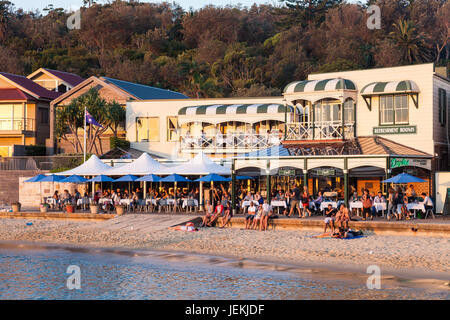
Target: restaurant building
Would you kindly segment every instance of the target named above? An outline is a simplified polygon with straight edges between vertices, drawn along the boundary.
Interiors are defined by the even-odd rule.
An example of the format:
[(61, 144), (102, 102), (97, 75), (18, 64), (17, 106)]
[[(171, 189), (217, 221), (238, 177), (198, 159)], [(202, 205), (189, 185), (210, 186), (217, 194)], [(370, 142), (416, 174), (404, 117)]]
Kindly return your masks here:
[(427, 64), (309, 75), (307, 80), (292, 82), (285, 87), (282, 97), (215, 99), (192, 99), (157, 101), (152, 100), (132, 101), (127, 102), (127, 137), (134, 149), (151, 152), (160, 152), (173, 157), (191, 157), (199, 150), (232, 163), (234, 174), (254, 175), (258, 177), (249, 188), (256, 188), (267, 195), (267, 190), (286, 189), (294, 182), (308, 187), (312, 194), (328, 186), (339, 192), (341, 197), (347, 199), (351, 191), (367, 188), (373, 193), (387, 188), (380, 182), (397, 173), (408, 172), (428, 182), (414, 185), (416, 192), (434, 192), (433, 181), (433, 172), (449, 170), (449, 104), (450, 80), (445, 73), (436, 72), (433, 63)]

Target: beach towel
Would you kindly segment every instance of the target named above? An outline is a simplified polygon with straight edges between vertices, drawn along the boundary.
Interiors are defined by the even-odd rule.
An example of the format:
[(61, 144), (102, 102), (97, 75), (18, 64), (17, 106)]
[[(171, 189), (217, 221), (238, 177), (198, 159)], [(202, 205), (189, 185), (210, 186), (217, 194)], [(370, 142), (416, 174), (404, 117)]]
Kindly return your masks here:
[(329, 239), (333, 239), (348, 240), (361, 238), (365, 237), (364, 235), (352, 236), (354, 237), (346, 238), (341, 238), (333, 237), (329, 234), (328, 233), (324, 234), (320, 234), (311, 236), (313, 238)]

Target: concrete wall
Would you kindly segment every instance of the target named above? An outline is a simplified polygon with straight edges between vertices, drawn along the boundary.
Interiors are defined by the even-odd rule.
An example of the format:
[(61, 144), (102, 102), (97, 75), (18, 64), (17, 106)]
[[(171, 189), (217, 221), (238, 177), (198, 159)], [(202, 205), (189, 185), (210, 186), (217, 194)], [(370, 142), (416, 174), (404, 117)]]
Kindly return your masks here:
[(15, 192), (17, 193), (19, 202), (21, 203), (24, 210), (39, 210), (39, 206), (42, 201), (44, 197), (53, 196), (55, 189), (61, 195), (66, 188), (73, 195), (75, 188), (83, 195), (85, 190), (85, 185), (81, 184), (50, 182), (25, 183), (23, 182), (33, 175), (27, 177), (23, 176), (18, 177), (17, 183), (18, 187)]
[(43, 172), (42, 171), (22, 170), (2, 170), (0, 173), (0, 204), (8, 205), (12, 202), (19, 201), (19, 179), (25, 180), (38, 174)]

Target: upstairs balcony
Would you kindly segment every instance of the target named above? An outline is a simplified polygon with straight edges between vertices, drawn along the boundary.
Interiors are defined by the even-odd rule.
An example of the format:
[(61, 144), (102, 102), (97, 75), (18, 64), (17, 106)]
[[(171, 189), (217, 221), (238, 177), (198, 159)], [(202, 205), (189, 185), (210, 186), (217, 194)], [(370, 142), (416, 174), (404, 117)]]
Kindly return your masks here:
[(339, 119), (338, 121), (307, 122), (297, 123), (287, 123), (287, 129), (286, 140), (290, 141), (315, 140), (326, 140), (349, 139), (355, 137), (355, 123), (354, 121), (342, 123)]
[(237, 132), (233, 133), (210, 135), (205, 135), (207, 134), (193, 136), (189, 135), (185, 135), (181, 137), (181, 151), (184, 153), (189, 153), (201, 151), (207, 153), (242, 153), (260, 149), (264, 149), (281, 144), (281, 142), (284, 138), (280, 132), (269, 134), (243, 133)]
[(26, 118), (17, 118), (13, 119), (9, 118), (0, 118), (0, 133), (13, 132), (33, 131), (34, 131), (34, 119)]

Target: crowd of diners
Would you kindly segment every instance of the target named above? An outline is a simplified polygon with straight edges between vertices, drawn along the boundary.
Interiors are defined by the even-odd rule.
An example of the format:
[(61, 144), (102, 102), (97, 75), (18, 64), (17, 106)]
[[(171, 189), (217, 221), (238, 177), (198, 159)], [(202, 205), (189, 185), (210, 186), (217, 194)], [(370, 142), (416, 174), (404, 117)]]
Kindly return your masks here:
[[(138, 187), (133, 190), (122, 188), (97, 190), (92, 200), (86, 191), (83, 195), (76, 189), (71, 195), (67, 189), (60, 193), (55, 190), (52, 203), (53, 208), (64, 210), (64, 205), (68, 203), (85, 207), (90, 203), (102, 204), (105, 211), (113, 211), (115, 206), (121, 203), (121, 199), (128, 199), (129, 209), (135, 212), (139, 206), (147, 206), (149, 198), (157, 205), (164, 199), (174, 199), (180, 207), (182, 201), (188, 199), (196, 200), (197, 206), (200, 202), (200, 192), (198, 187), (186, 188), (179, 187), (175, 190), (172, 186), (166, 185), (148, 189), (144, 196), (143, 190)], [(330, 225), (330, 218), (339, 217), (338, 213), (345, 209), (350, 219), (357, 215), (357, 209), (346, 208), (343, 200), (333, 199), (338, 203), (334, 205), (326, 204), (330, 200), (324, 195), (333, 191), (329, 185), (314, 196), (310, 194), (307, 187), (294, 184), (285, 191), (278, 186), (277, 190), (272, 191), (272, 201), (279, 201), (285, 204), (278, 213), (283, 216), (304, 218), (322, 214), (326, 216), (326, 224)], [(417, 194), (412, 185), (405, 187), (389, 188), (387, 194), (370, 192), (366, 189), (361, 189), (361, 193), (354, 191), (349, 198), (349, 204), (358, 201), (362, 202), (362, 219), (367, 220), (379, 215), (376, 203), (386, 203), (386, 216), (388, 220), (394, 219), (399, 220), (412, 218), (406, 204), (413, 202), (422, 202), (426, 210), (433, 208), (433, 203), (430, 197), (425, 193)], [(245, 229), (253, 229), (266, 230), (269, 220), (278, 217), (273, 206), (257, 191), (249, 191), (242, 182), (236, 190), (236, 204), (239, 212), (246, 215)], [(231, 196), (231, 183), (214, 185), (206, 189), (209, 193), (205, 195), (203, 207), (205, 214), (202, 225), (205, 227), (215, 225), (221, 216), (220, 228), (225, 226), (229, 222), (233, 215)]]

